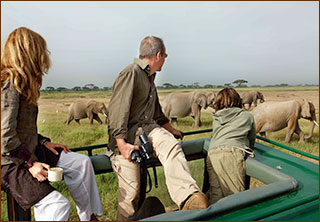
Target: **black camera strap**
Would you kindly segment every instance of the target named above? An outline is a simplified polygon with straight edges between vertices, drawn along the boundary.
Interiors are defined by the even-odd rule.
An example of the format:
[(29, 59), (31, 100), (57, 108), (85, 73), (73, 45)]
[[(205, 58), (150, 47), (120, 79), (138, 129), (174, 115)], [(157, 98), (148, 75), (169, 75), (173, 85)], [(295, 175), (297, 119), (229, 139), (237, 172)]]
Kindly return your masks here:
[[(152, 187), (152, 181), (151, 176), (148, 170), (147, 169), (147, 174), (149, 186), (149, 189), (145, 192), (148, 193), (151, 191)], [(158, 183), (157, 176), (156, 167), (154, 166), (152, 166), (154, 175), (155, 183), (155, 188), (158, 188)]]
[(158, 184), (157, 175), (156, 168), (157, 167), (153, 166), (153, 170), (155, 182), (155, 187), (158, 188)]
[(148, 181), (149, 185), (149, 189), (145, 192), (148, 193), (151, 191), (152, 187), (152, 182), (150, 174), (148, 170), (146, 171), (147, 173)]

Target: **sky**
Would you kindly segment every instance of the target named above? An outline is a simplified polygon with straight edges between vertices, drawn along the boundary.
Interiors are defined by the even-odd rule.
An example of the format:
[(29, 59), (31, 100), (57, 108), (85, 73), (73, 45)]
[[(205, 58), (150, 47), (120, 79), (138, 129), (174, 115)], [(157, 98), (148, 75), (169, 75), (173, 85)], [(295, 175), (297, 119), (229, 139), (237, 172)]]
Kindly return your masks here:
[(319, 1), (271, 1), (265, 2), (233, 1), (229, 2), (205, 1), (122, 1), (69, 1), (42, 2), (38, 1), (21, 2), (17, 1), (1, 1), (1, 48), (6, 38), (14, 29), (22, 26), (27, 27), (39, 33), (46, 39), (51, 55), (52, 66), (48, 73), (43, 80), (43, 88), (49, 86), (70, 88), (91, 83), (99, 87), (110, 87), (123, 68), (132, 63), (134, 58), (139, 57), (139, 46), (142, 39), (146, 36), (153, 35), (162, 38), (165, 44), (168, 56), (161, 72), (157, 74), (156, 85), (161, 85), (165, 83), (190, 85), (196, 82), (202, 85), (208, 84), (221, 85), (240, 79), (248, 80), (248, 85), (264, 85), (285, 83), (290, 85), (303, 84), (319, 84)]

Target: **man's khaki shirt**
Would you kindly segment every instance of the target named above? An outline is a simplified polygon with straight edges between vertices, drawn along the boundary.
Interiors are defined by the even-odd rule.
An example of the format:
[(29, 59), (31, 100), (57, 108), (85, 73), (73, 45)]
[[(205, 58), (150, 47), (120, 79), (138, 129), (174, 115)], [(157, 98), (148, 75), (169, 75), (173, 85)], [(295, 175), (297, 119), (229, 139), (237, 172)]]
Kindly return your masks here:
[(134, 144), (137, 128), (141, 126), (148, 126), (148, 131), (169, 122), (163, 113), (160, 105), (158, 96), (154, 82), (155, 74), (150, 74), (150, 68), (148, 64), (141, 60), (136, 58), (133, 63), (126, 67), (119, 75), (115, 81), (113, 87), (113, 91), (108, 108), (108, 120), (109, 142), (109, 146), (113, 151), (116, 147), (116, 143), (115, 138), (121, 138), (132, 144)]

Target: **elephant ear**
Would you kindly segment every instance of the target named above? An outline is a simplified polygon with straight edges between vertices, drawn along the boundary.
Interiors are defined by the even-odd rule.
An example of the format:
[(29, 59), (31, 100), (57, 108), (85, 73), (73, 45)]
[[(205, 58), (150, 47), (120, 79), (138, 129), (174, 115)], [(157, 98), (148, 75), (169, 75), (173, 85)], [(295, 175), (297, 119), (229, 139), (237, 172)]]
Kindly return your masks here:
[(205, 109), (207, 108), (207, 99), (205, 95), (201, 94), (200, 93), (197, 97), (196, 95), (195, 103), (196, 103), (200, 106)]
[(264, 97), (262, 93), (258, 91), (259, 97), (260, 99), (264, 101)]
[(301, 108), (301, 116), (305, 118), (311, 117), (311, 107), (309, 103), (306, 99), (303, 99), (303, 104)]
[(108, 112), (106, 107), (104, 103), (102, 102), (100, 103), (99, 104), (99, 112), (105, 115), (107, 115), (107, 111)]
[(98, 114), (98, 105), (96, 101), (92, 100), (88, 102), (87, 107), (87, 111), (91, 111), (90, 112)]
[(207, 106), (213, 106), (214, 105), (216, 96), (214, 92), (211, 92), (207, 94)]

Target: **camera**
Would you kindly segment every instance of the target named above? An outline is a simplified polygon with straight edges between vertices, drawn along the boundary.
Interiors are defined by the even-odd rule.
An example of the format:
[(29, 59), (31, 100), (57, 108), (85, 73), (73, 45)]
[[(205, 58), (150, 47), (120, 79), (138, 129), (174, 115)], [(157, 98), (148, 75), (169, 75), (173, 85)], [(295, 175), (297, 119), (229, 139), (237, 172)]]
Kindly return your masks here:
[(139, 146), (139, 150), (133, 150), (131, 153), (131, 160), (134, 161), (135, 161), (140, 164), (144, 162), (146, 160), (150, 159), (150, 156), (152, 149), (151, 145), (146, 134), (145, 133), (141, 135), (140, 134), (139, 138), (142, 144)]

